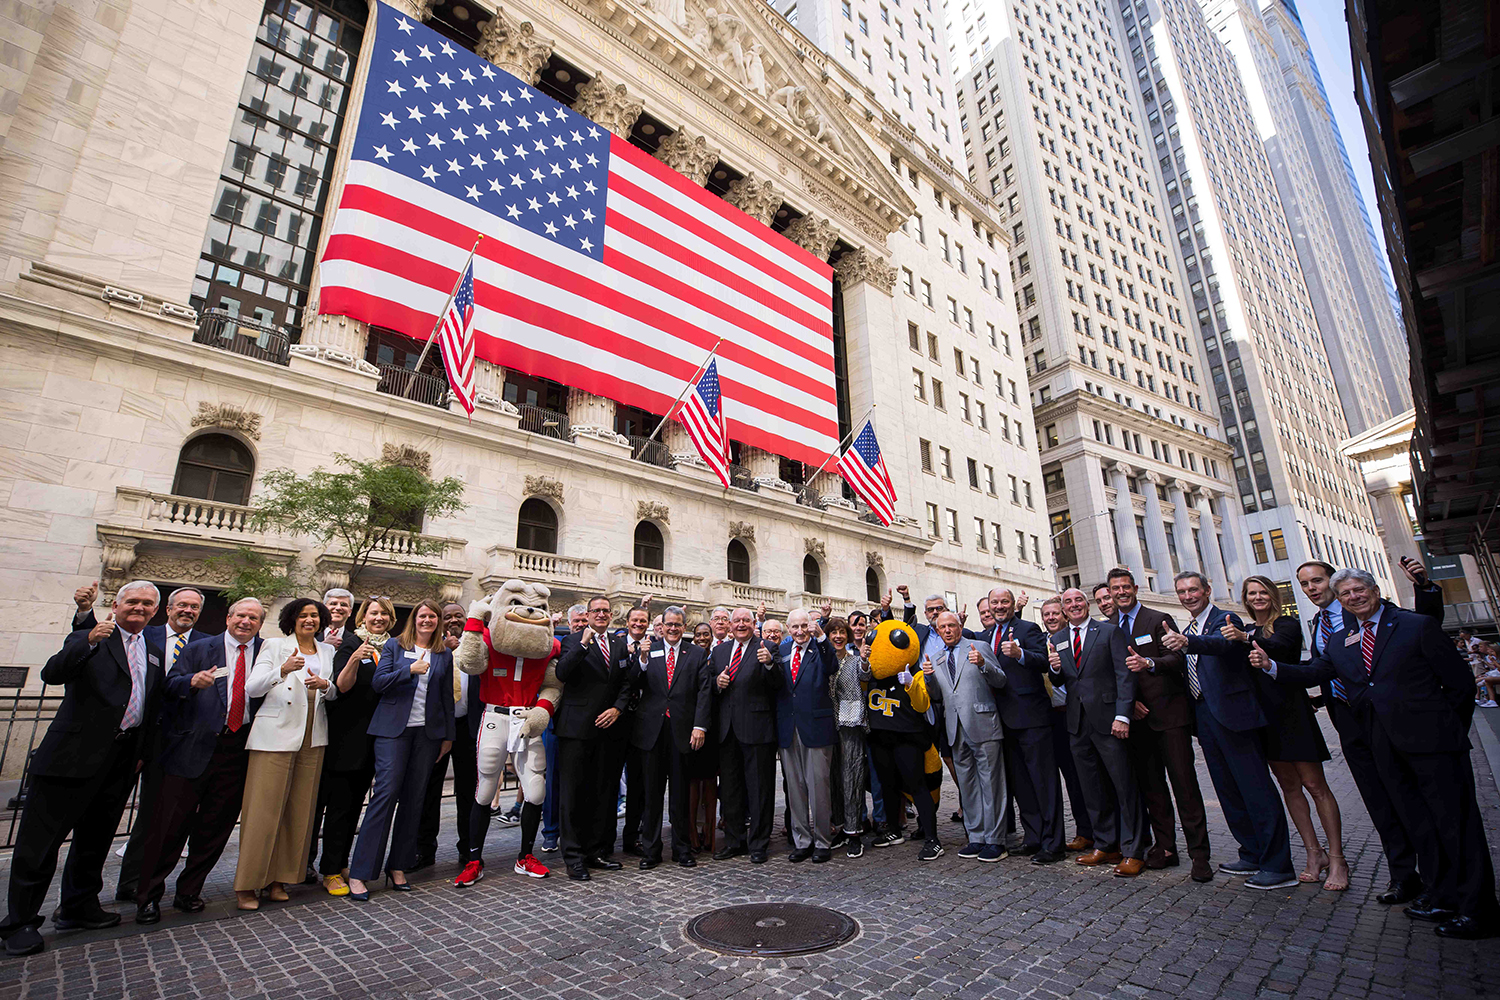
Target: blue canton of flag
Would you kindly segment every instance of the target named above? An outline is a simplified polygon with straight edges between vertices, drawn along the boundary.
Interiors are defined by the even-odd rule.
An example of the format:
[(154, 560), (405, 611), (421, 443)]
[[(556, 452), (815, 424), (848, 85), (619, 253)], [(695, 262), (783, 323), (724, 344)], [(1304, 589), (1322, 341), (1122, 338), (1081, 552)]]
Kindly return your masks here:
[(353, 158), (372, 161), (478, 207), (565, 247), (602, 260), (610, 134), (586, 118), (560, 105), (473, 53), (442, 38), (438, 44), (412, 40), (414, 21), (382, 5), (377, 9), (394, 21), (374, 48)]
[(873, 426), (873, 421), (867, 421), (861, 431), (839, 459), (838, 470), (885, 525), (891, 524), (895, 517), (894, 505), (896, 497), (893, 485), (882, 457)]

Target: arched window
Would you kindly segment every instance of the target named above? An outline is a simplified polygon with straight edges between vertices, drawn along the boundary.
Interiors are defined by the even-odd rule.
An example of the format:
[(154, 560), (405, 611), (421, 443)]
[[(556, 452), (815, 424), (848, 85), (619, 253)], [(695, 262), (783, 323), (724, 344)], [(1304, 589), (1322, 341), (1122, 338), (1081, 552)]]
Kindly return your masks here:
[(732, 538), (727, 547), (727, 577), (732, 582), (744, 584), (750, 584), (750, 564), (748, 551), (740, 540)]
[(650, 521), (640, 521), (636, 527), (634, 535), (634, 565), (640, 568), (664, 570), (664, 540), (660, 529)]
[(818, 561), (813, 555), (809, 554), (804, 557), (803, 568), (804, 580), (803, 591), (810, 594), (822, 594), (821, 571)]
[(193, 439), (181, 450), (172, 493), (179, 495), (232, 504), (247, 504), (254, 471), (254, 461), (249, 449), (233, 437), (223, 434), (207, 434)]
[(557, 517), (552, 507), (543, 500), (533, 497), (524, 501), (519, 510), (516, 548), (551, 553), (557, 552)]
[(882, 597), (880, 590), (880, 582), (879, 575), (873, 567), (867, 569), (865, 576), (866, 588), (866, 600), (877, 603), (881, 601)]

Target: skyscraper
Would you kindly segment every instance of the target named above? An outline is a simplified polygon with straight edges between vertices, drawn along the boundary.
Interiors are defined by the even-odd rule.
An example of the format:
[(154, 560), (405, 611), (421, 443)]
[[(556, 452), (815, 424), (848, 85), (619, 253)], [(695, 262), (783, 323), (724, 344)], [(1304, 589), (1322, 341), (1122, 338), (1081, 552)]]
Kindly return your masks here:
[(1295, 4), (1288, 0), (1199, 0), (1210, 23), (1233, 56), (1281, 199), (1350, 433), (1356, 435), (1412, 407), (1407, 351), (1393, 290), (1378, 251), (1371, 225), (1356, 188), (1351, 167)]

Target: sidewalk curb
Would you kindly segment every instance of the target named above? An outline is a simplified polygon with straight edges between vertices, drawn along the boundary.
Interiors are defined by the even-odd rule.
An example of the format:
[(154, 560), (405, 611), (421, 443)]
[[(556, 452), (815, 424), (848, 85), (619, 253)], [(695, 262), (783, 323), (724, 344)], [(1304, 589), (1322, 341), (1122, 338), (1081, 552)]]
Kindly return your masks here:
[(1478, 731), (1480, 744), (1488, 761), (1492, 780), (1500, 791), (1500, 730), (1496, 723), (1482, 714), (1488, 711), (1500, 712), (1500, 709), (1489, 710), (1476, 708), (1473, 728)]

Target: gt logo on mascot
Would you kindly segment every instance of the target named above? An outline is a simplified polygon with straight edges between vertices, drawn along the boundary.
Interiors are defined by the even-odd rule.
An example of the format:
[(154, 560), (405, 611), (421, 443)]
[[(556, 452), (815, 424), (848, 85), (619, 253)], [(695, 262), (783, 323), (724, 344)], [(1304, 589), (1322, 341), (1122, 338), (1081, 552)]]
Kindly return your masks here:
[(879, 712), (886, 718), (892, 717), (894, 711), (900, 704), (899, 700), (893, 698), (885, 691), (877, 688), (870, 691), (868, 698), (868, 706), (871, 711)]

